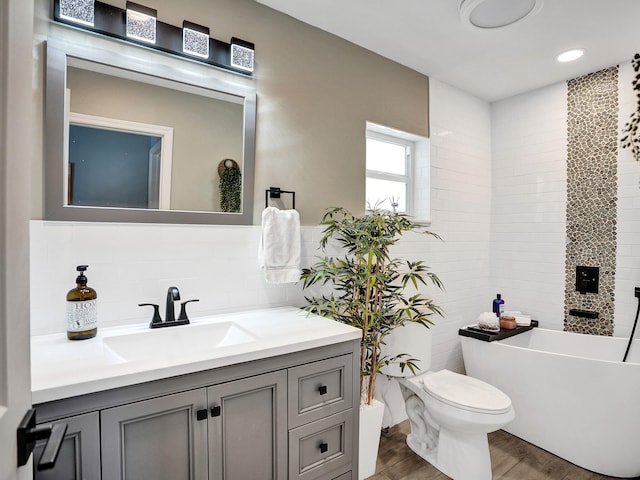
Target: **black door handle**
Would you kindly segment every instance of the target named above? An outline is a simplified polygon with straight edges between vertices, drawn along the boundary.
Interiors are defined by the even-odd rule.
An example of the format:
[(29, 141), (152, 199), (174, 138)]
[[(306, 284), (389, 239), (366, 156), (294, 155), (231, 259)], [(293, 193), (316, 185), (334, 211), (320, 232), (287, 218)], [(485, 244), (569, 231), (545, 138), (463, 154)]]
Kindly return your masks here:
[(321, 453), (326, 453), (328, 450), (328, 444), (325, 442), (324, 442), (320, 444), (319, 447)]
[(318, 391), (320, 395), (324, 395), (326, 394), (328, 390), (326, 385), (322, 385), (318, 387)]
[(37, 470), (43, 470), (50, 469), (54, 467), (61, 447), (63, 443), (67, 428), (67, 423), (48, 424), (36, 426), (36, 413), (35, 409), (29, 409), (23, 418), (17, 430), (18, 455), (18, 466), (22, 466), (26, 464), (30, 456), (37, 441), (47, 439), (45, 447), (37, 466)]
[[(37, 466), (37, 470), (43, 470), (52, 469), (55, 465), (58, 455), (64, 440), (68, 425), (65, 423), (59, 423), (57, 424), (53, 424), (51, 429), (43, 452)], [(47, 425), (49, 428), (51, 425)]]

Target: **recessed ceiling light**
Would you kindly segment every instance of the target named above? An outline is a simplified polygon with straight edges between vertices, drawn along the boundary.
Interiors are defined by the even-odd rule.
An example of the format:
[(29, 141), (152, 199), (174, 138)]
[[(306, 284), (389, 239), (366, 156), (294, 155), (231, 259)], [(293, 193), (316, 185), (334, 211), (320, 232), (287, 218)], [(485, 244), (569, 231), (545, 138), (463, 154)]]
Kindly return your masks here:
[(584, 55), (585, 51), (584, 49), (574, 49), (563, 52), (556, 56), (556, 60), (560, 62), (570, 62), (578, 59)]
[(538, 12), (542, 7), (543, 0), (460, 0), (459, 5), (459, 12), (460, 18), (464, 24), (483, 29), (492, 29), (504, 27), (515, 23), (529, 16)]

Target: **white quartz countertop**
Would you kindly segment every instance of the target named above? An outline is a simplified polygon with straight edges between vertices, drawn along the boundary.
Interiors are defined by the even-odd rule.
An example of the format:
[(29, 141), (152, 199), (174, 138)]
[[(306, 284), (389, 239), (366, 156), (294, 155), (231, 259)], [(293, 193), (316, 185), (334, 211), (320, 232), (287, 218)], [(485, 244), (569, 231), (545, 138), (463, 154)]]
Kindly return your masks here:
[(31, 340), (32, 402), (36, 404), (224, 366), (276, 356), (361, 338), (360, 330), (319, 316), (313, 315), (294, 307), (282, 307), (216, 315), (192, 319), (189, 325), (150, 329), (148, 323), (119, 327), (99, 328), (97, 336), (91, 339), (71, 341), (63, 334), (34, 336)]

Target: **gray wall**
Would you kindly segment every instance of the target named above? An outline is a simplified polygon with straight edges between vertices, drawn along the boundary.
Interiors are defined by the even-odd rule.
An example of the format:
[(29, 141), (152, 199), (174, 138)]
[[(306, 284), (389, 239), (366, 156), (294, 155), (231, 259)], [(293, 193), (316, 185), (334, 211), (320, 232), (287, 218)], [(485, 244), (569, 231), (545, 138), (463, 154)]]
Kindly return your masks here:
[[(259, 223), (260, 213), (264, 205), (264, 190), (271, 185), (297, 191), (296, 202), (303, 224), (312, 225), (318, 223), (325, 208), (332, 205), (341, 205), (358, 212), (364, 210), (365, 142), (365, 122), (370, 121), (428, 137), (428, 78), (339, 38), (298, 21), (249, 0), (191, 0), (180, 2), (169, 0), (154, 0), (149, 6), (157, 8), (159, 20), (177, 26), (185, 19), (211, 27), (211, 37), (227, 41), (234, 36), (256, 43), (256, 68), (254, 80), (258, 95), (255, 184), (254, 223)], [(52, 24), (50, 20), (50, 0), (36, 0), (36, 23), (37, 41), (42, 40), (49, 34), (69, 40), (99, 43), (101, 39)], [(38, 160), (34, 174), (33, 218), (42, 218), (42, 165)], [(39, 43), (36, 50), (41, 79), (43, 74), (42, 47)], [(212, 75), (220, 73), (214, 69), (210, 69)]]

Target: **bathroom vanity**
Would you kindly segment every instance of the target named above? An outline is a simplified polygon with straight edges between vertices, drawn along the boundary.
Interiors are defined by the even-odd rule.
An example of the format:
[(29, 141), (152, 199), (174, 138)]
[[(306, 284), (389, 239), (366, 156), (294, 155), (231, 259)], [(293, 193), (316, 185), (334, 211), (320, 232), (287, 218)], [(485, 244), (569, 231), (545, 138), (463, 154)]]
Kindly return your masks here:
[[(183, 326), (150, 331), (146, 325), (99, 330), (97, 338), (75, 343), (55, 334), (32, 339), (33, 400), (39, 423), (62, 422), (69, 426), (55, 469), (36, 472), (35, 479), (163, 479), (357, 479), (357, 453), (359, 353), (360, 330), (288, 307), (208, 317)], [(40, 445), (33, 460), (38, 463)]]

